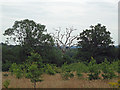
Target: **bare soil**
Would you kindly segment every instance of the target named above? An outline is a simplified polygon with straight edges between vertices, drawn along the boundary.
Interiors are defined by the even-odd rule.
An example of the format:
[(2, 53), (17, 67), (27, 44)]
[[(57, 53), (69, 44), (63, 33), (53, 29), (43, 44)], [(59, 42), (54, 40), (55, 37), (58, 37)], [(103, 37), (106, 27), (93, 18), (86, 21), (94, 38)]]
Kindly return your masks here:
[[(71, 80), (64, 80), (62, 79), (60, 74), (51, 75), (43, 74), (43, 80), (45, 81), (39, 82), (37, 84), (37, 88), (113, 88), (107, 83), (112, 82), (117, 82), (118, 79), (116, 78), (109, 80), (101, 80), (103, 79), (95, 80), (88, 80), (87, 78), (87, 74), (85, 73), (83, 73), (83, 77), (82, 77), (78, 79), (78, 78), (76, 75), (75, 77), (70, 79)], [(24, 78), (18, 79), (14, 76), (11, 76), (12, 75), (8, 72), (2, 72), (2, 81), (3, 82), (8, 79), (9, 81), (10, 79), (10, 83), (9, 88), (33, 88), (33, 83), (31, 83), (29, 79)], [(3, 76), (3, 74), (4, 74), (7, 73), (10, 75), (8, 76)], [(2, 82), (2, 84), (3, 89), (4, 87)]]

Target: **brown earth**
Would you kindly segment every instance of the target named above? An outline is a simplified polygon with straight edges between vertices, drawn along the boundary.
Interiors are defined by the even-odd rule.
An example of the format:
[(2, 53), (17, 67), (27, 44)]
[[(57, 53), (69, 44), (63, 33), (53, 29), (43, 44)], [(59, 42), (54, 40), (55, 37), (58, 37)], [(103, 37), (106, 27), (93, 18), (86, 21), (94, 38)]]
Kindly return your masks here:
[[(112, 82), (117, 82), (118, 79), (116, 78), (109, 80), (101, 80), (103, 79), (95, 80), (88, 80), (87, 78), (87, 74), (85, 73), (83, 73), (83, 77), (78, 79), (75, 75), (75, 77), (70, 79), (71, 80), (64, 80), (62, 79), (60, 74), (50, 75), (44, 74), (43, 76), (43, 80), (45, 81), (39, 82), (37, 84), (37, 88), (113, 88), (107, 83)], [(10, 79), (10, 83), (9, 88), (33, 88), (33, 83), (31, 83), (29, 79), (24, 78), (18, 79), (14, 76), (10, 76), (12, 75), (8, 72), (2, 72), (2, 81), (3, 82), (8, 79), (9, 81)], [(3, 74), (7, 73), (10, 75), (6, 77), (7, 76), (3, 76)], [(2, 84), (3, 89), (4, 87), (2, 82)]]

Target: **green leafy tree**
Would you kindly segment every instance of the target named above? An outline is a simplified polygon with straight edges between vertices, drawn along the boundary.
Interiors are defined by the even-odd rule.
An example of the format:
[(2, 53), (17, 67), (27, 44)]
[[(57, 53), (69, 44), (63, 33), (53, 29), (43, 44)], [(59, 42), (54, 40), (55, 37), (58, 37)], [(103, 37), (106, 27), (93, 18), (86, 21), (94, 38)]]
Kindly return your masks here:
[(8, 87), (10, 84), (10, 79), (9, 81), (8, 79), (4, 81), (3, 84), (5, 88), (9, 88)]
[(78, 41), (79, 39), (78, 44), (79, 48), (80, 46), (78, 56), (80, 57), (82, 56), (86, 61), (86, 59), (90, 59), (91, 55), (93, 57), (99, 56), (101, 55), (102, 57), (106, 54), (107, 50), (108, 47), (113, 44), (113, 41), (111, 40), (112, 38), (110, 36), (110, 32), (108, 31), (106, 31), (106, 27), (101, 25), (102, 24), (98, 24), (94, 26), (90, 26), (90, 29), (83, 30), (83, 31), (77, 39)]
[[(14, 26), (13, 24), (12, 28), (8, 28), (7, 31), (6, 29), (4, 35), (7, 36), (7, 42), (10, 43), (12, 39), (13, 43), (14, 41), (16, 45), (20, 45), (22, 47), (21, 50), (22, 50), (21, 52), (21, 56), (27, 56), (25, 57), (21, 57), (21, 61), (22, 60), (26, 58), (30, 55), (30, 51), (33, 49), (38, 52), (43, 49), (54, 45), (54, 42), (52, 38), (49, 34), (46, 33), (47, 29), (46, 30), (45, 25), (40, 25), (42, 24), (37, 23), (32, 20), (24, 19), (26, 20), (16, 21), (15, 20)], [(38, 48), (39, 46), (39, 50)]]
[(4, 34), (5, 36), (7, 35), (9, 36), (8, 40), (9, 39), (13, 40), (16, 44), (23, 46), (24, 45), (30, 45), (31, 47), (34, 46), (42, 45), (43, 43), (47, 44), (47, 43), (51, 44), (48, 42), (53, 40), (52, 39), (50, 35), (48, 34), (44, 34), (44, 32), (48, 31), (45, 29), (45, 25), (42, 25), (38, 23), (38, 24), (36, 23), (32, 20), (24, 19), (26, 20), (16, 21), (15, 20), (14, 26), (13, 24), (12, 28), (7, 29)]
[(29, 66), (26, 74), (26, 78), (29, 78), (30, 79), (33, 84), (34, 82), (34, 88), (36, 88), (36, 82), (41, 82), (42, 81), (41, 77), (42, 73), (42, 69), (39, 69), (37, 64), (33, 64)]
[(34, 82), (34, 88), (36, 88), (36, 84), (37, 82), (41, 82), (42, 81), (41, 77), (42, 78), (41, 76), (43, 72), (43, 66), (45, 65), (43, 65), (41, 56), (37, 53), (36, 54), (33, 50), (33, 53), (32, 51), (30, 57), (29, 55), (27, 60), (25, 60), (27, 61), (22, 64), (18, 64), (18, 65), (15, 63), (12, 64), (9, 70), (11, 72), (12, 76), (13, 74), (16, 75), (16, 76), (18, 79), (23, 77), (23, 76), (30, 79), (33, 84)]
[(34, 52), (34, 51), (30, 53), (30, 57), (29, 55), (28, 58), (26, 61), (27, 64), (23, 63), (28, 66), (24, 67), (26, 71), (25, 73), (25, 77), (30, 79), (33, 84), (34, 82), (34, 88), (36, 88), (36, 84), (37, 82), (41, 82), (42, 81), (41, 77), (42, 78), (41, 76), (43, 72), (43, 66), (45, 65), (43, 65), (41, 56), (37, 53)]

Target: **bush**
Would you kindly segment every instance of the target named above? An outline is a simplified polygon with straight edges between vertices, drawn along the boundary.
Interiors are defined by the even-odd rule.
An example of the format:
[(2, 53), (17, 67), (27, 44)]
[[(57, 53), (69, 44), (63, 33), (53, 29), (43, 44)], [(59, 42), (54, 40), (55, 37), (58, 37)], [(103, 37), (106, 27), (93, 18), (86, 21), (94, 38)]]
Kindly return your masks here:
[(61, 75), (64, 81), (65, 80), (69, 80), (69, 79), (74, 77), (74, 74), (71, 72), (63, 72)]
[(65, 54), (64, 53), (63, 58), (64, 62), (67, 62), (69, 64), (74, 62), (74, 61), (69, 55)]
[(17, 67), (17, 64), (15, 63), (13, 63), (9, 69), (9, 70), (13, 76), (14, 71)]
[(120, 63), (118, 59), (117, 61), (113, 61), (109, 66), (114, 70), (112, 71), (119, 72), (119, 63)]
[(72, 78), (74, 77), (74, 74), (72, 73), (70, 73), (69, 77)]
[(62, 72), (61, 68), (58, 68), (54, 71), (57, 73), (61, 73)]
[(72, 73), (71, 70), (68, 64), (66, 63), (64, 63), (61, 68), (62, 70), (61, 77), (62, 75), (63, 80), (69, 80), (69, 79), (74, 77), (73, 71)]
[(56, 74), (56, 73), (52, 67), (51, 65), (47, 64), (46, 64), (44, 68), (45, 73), (52, 75)]
[(69, 73), (67, 72), (63, 73), (61, 75), (63, 79), (64, 80), (68, 80), (69, 78)]
[(66, 63), (64, 63), (61, 68), (62, 70), (62, 72), (71, 72), (71, 70), (68, 64)]
[(88, 71), (88, 65), (87, 67), (84, 63), (80, 62), (78, 63), (74, 63), (69, 65), (69, 67), (70, 71), (74, 71), (83, 72), (87, 73)]
[(91, 60), (89, 64), (88, 65), (90, 74), (88, 74), (89, 78), (89, 80), (96, 79), (100, 79), (99, 74), (100, 74), (100, 70), (98, 65), (96, 64), (96, 60), (92, 57), (91, 56)]
[(57, 67), (56, 68), (56, 64), (50, 64), (50, 65), (55, 72), (57, 73), (61, 73), (62, 72), (61, 68)]
[(107, 60), (106, 58), (103, 63), (102, 61), (102, 70), (104, 74), (102, 74), (102, 77), (105, 79), (111, 79), (116, 76), (114, 72), (114, 70), (110, 65), (110, 64)]
[(5, 88), (9, 88), (8, 87), (10, 84), (10, 80), (6, 80), (6, 82), (5, 80), (3, 84)]
[(94, 80), (92, 79), (96, 80), (94, 79), (100, 79), (99, 74), (100, 73), (92, 73), (87, 75), (89, 75), (89, 80)]
[(21, 65), (17, 65), (16, 63), (13, 63), (10, 68), (9, 70), (13, 76), (14, 73), (16, 75), (16, 79), (17, 77), (18, 79), (22, 77), (23, 75), (23, 70), (21, 69)]
[(83, 76), (81, 72), (79, 71), (76, 72), (76, 73), (78, 77), (79, 78)]

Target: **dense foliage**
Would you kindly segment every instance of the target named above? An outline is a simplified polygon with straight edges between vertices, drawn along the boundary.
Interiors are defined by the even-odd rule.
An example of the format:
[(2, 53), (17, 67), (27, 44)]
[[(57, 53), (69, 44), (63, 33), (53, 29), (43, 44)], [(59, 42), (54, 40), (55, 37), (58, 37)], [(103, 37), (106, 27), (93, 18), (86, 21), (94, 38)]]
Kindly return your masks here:
[(79, 45), (74, 48), (68, 48), (68, 50), (66, 46), (66, 51), (64, 54), (59, 48), (54, 45), (54, 41), (52, 36), (51, 35), (46, 33), (45, 25), (38, 24), (36, 23), (32, 20), (24, 19), (26, 20), (16, 21), (13, 26), (13, 27), (6, 30), (4, 34), (8, 36), (7, 40), (9, 40), (6, 42), (10, 42), (10, 39), (13, 39), (16, 44), (17, 45), (10, 45), (6, 43), (2, 43), (2, 70), (5, 71), (10, 71), (13, 76), (13, 74), (19, 79), (23, 77), (30, 79), (31, 81), (34, 85), (34, 87), (36, 87), (36, 83), (43, 80), (42, 78), (42, 74), (46, 73), (47, 74), (54, 75), (59, 72), (64, 80), (68, 80), (76, 76), (76, 74), (79, 79), (83, 76), (83, 73), (87, 73), (88, 77), (89, 80), (100, 79), (100, 74), (102, 74), (102, 78), (105, 79), (111, 79), (115, 77), (116, 77), (116, 72), (120, 73), (120, 46), (116, 47), (113, 44), (112, 38), (110, 36), (110, 32), (106, 31), (106, 27), (99, 24), (89, 27), (92, 29), (87, 29), (83, 31), (80, 35), (78, 39), (78, 44)]
[(95, 58), (96, 58), (97, 62), (98, 63), (102, 62), (104, 58), (108, 58), (112, 60), (112, 59), (116, 57), (114, 53), (112, 52), (115, 52), (115, 49), (113, 45), (113, 41), (111, 40), (112, 38), (110, 36), (111, 33), (108, 31), (106, 31), (106, 27), (101, 25), (102, 24), (98, 24), (94, 26), (90, 26), (90, 29), (83, 30), (82, 34), (81, 32), (78, 38), (76, 39), (80, 41), (78, 41), (78, 46), (81, 47), (78, 52), (78, 55), (79, 59), (83, 60), (85, 61), (90, 60), (91, 56)]
[[(10, 41), (9, 39), (15, 39), (14, 42), (19, 45), (10, 45), (3, 43), (2, 44), (2, 70), (7, 72), (12, 63), (16, 63), (19, 64), (25, 61), (30, 54), (30, 52), (34, 50), (36, 52), (41, 55), (42, 60), (43, 58), (43, 63), (55, 64), (58, 66), (62, 66), (63, 63), (67, 62), (67, 64), (82, 62), (87, 63), (91, 61), (91, 57), (93, 57), (95, 58), (97, 63), (99, 63), (103, 62), (105, 58), (111, 63), (116, 60), (119, 59), (120, 59), (120, 46), (116, 47), (114, 45), (110, 45), (114, 42), (111, 39), (109, 31), (106, 31), (106, 27), (100, 24), (93, 26), (92, 25), (90, 30), (87, 29), (80, 33), (80, 37), (78, 39), (78, 48), (72, 48), (66, 49), (66, 53), (62, 53), (60, 49), (55, 46), (54, 45), (54, 41), (50, 35), (48, 34), (43, 33), (46, 32), (45, 25), (38, 24), (31, 20), (25, 19), (26, 20), (16, 21), (13, 26), (13, 27), (6, 30), (4, 34), (5, 35), (9, 36), (8, 40), (9, 43)], [(19, 36), (19, 32), (20, 33), (25, 36), (23, 37)], [(19, 44), (17, 43), (18, 41), (19, 43)], [(27, 42), (26, 40), (27, 37)]]
[(13, 24), (12, 28), (8, 28), (3, 35), (7, 36), (7, 40), (6, 42), (10, 44), (11, 43), (11, 39), (15, 44), (15, 45), (19, 45), (19, 49), (20, 49), (19, 53), (22, 54), (18, 57), (22, 60), (20, 61), (24, 61), (27, 57), (28, 56), (30, 55), (31, 50), (33, 50), (37, 52), (42, 56), (45, 54), (48, 54), (48, 51), (51, 50), (53, 45), (54, 45), (54, 41), (50, 34), (47, 33), (47, 28), (46, 30), (45, 25), (40, 25), (42, 24), (37, 23), (32, 20), (24, 19), (26, 20), (16, 21), (15, 20), (14, 26)]

